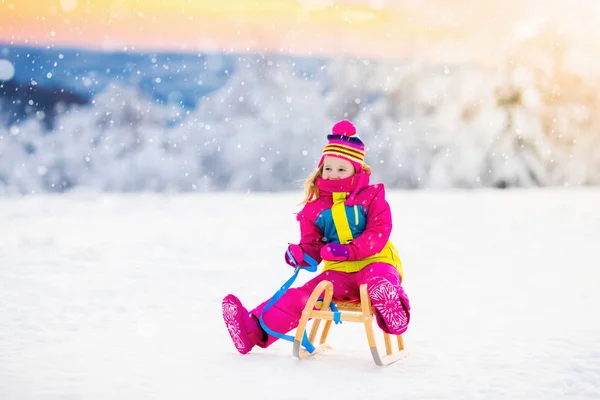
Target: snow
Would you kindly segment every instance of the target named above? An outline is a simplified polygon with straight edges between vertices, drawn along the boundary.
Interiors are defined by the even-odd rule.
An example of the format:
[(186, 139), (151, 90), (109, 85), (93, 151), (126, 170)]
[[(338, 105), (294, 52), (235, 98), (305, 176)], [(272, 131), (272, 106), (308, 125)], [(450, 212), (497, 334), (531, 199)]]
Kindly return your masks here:
[(4, 59), (0, 59), (0, 81), (5, 80), (11, 80), (15, 73), (15, 70), (13, 64), (8, 60)]
[[(600, 397), (600, 318), (596, 317), (600, 299), (597, 248), (600, 238), (600, 189), (590, 189), (545, 189), (457, 191), (389, 191), (395, 226), (392, 239), (403, 257), (406, 289), (413, 307), (411, 324), (404, 337), (409, 357), (388, 367), (377, 367), (372, 361), (361, 326), (349, 322), (332, 328), (330, 339), (333, 349), (306, 360), (293, 359), (291, 342), (281, 341), (242, 357), (235, 351), (221, 318), (220, 301), (228, 293), (236, 293), (249, 308), (273, 294), (293, 273), (282, 261), (286, 244), (299, 238), (294, 214), (303, 195), (298, 191), (270, 194), (209, 193), (205, 194), (98, 194), (91, 192), (0, 198), (0, 399), (201, 399), (304, 399), (308, 398), (421, 399), (556, 399), (560, 398), (589, 399)], [(313, 275), (304, 271), (296, 283), (301, 284)]]
[[(218, 190), (269, 191), (290, 190), (314, 168), (324, 146), (326, 134), (339, 119), (351, 119), (367, 146), (366, 162), (375, 167), (375, 176), (394, 188), (569, 187), (600, 185), (600, 138), (595, 127), (600, 124), (598, 79), (566, 69), (514, 67), (487, 69), (475, 65), (422, 62), (408, 59), (400, 63), (352, 58), (323, 60), (279, 55), (176, 54), (102, 53), (57, 49), (42, 51), (23, 48), (9, 51), (16, 71), (15, 82), (26, 77), (27, 86), (10, 90), (5, 98), (0, 98), (0, 195), (68, 191), (74, 188), (122, 192), (152, 191), (203, 192)], [(49, 84), (64, 85), (80, 100), (68, 107), (61, 103), (62, 96), (33, 94), (53, 90)], [(556, 96), (556, 81), (565, 90)], [(36, 81), (36, 90), (26, 89)]]

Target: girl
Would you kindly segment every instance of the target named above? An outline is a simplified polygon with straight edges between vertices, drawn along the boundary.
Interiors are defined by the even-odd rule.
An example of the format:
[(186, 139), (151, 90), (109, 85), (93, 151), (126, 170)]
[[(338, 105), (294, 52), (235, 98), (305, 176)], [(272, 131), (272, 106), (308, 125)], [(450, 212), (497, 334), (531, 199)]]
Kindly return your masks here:
[[(395, 248), (389, 239), (392, 228), (392, 220), (390, 208), (385, 198), (385, 190), (382, 184), (369, 185), (371, 169), (364, 161), (365, 145), (356, 135), (356, 129), (351, 122), (344, 120), (334, 125), (315, 172), (305, 182), (306, 197), (303, 203), (303, 208), (297, 216), (300, 226), (300, 243), (288, 245), (293, 261), (286, 251), (285, 260), (290, 266), (309, 266), (303, 256), (307, 254), (318, 262), (324, 260), (323, 272), (299, 288), (290, 289), (271, 307), (264, 312), (263, 321), (268, 328), (277, 332), (286, 333), (297, 327), (305, 304), (315, 287), (323, 280), (331, 281), (334, 288), (334, 300), (359, 300), (359, 285), (366, 283), (378, 325), (387, 333), (400, 334), (406, 331), (410, 318), (410, 308), (409, 301), (401, 285), (403, 276), (401, 262)], [(260, 326), (259, 317), (268, 300), (248, 312), (237, 297), (231, 294), (222, 299), (223, 318), (236, 348), (241, 354), (246, 354), (256, 345), (265, 349), (278, 338), (268, 335)]]

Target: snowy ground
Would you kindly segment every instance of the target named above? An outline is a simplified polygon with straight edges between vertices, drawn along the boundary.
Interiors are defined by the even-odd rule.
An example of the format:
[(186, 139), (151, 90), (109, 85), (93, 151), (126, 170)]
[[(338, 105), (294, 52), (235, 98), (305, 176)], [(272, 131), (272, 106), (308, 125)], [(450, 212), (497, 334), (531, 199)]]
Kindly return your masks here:
[[(120, 195), (79, 194), (0, 199), (0, 399), (305, 399), (309, 398), (422, 399), (515, 399), (600, 398), (600, 190), (525, 190), (521, 191), (437, 192), (390, 192), (395, 224), (393, 240), (404, 258), (407, 291), (413, 304), (412, 319), (405, 341), (410, 357), (383, 369), (372, 362), (360, 325), (347, 323), (333, 328), (330, 338), (334, 349), (307, 361), (292, 358), (290, 342), (281, 342), (241, 357), (234, 349), (220, 316), (220, 301), (228, 292), (236, 293), (250, 308), (274, 293), (293, 271), (281, 262), (286, 244), (299, 238), (293, 213), (302, 194)], [(305, 282), (312, 274), (304, 271), (297, 283)]]

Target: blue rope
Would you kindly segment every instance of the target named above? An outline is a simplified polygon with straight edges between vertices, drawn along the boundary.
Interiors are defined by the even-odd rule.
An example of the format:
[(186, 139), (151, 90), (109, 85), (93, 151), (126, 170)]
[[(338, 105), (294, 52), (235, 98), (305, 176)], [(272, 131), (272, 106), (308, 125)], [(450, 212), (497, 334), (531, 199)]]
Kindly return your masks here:
[(341, 314), (339, 310), (336, 305), (332, 301), (330, 304), (330, 308), (333, 313), (333, 321), (334, 321), (336, 325), (342, 323), (341, 318)]
[[(263, 320), (263, 313), (276, 303), (291, 286), (296, 279), (301, 269), (304, 269), (310, 272), (316, 272), (318, 264), (315, 259), (304, 253), (304, 259), (310, 265), (305, 267), (300, 267), (288, 248), (287, 253), (289, 259), (295, 267), (294, 273), (271, 298), (264, 307), (259, 318), (260, 325), (266, 333), (272, 336), (292, 342), (294, 342), (294, 336), (282, 334), (274, 331), (267, 327)], [(310, 342), (305, 329), (302, 340), (302, 344), (309, 353), (313, 353), (315, 351), (315, 347)]]
[[(342, 323), (341, 318), (341, 313), (333, 301), (331, 301), (329, 307), (331, 310), (333, 314), (333, 321), (337, 324), (338, 324)], [(323, 298), (319, 298), (318, 301), (322, 301), (325, 299)]]

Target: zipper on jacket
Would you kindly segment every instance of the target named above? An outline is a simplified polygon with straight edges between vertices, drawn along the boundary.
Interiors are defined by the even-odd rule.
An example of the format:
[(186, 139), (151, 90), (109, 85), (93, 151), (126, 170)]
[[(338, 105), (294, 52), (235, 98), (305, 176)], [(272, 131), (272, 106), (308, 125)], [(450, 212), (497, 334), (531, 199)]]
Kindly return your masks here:
[(355, 224), (357, 227), (359, 223), (358, 210), (356, 204), (354, 207), (355, 220)]

